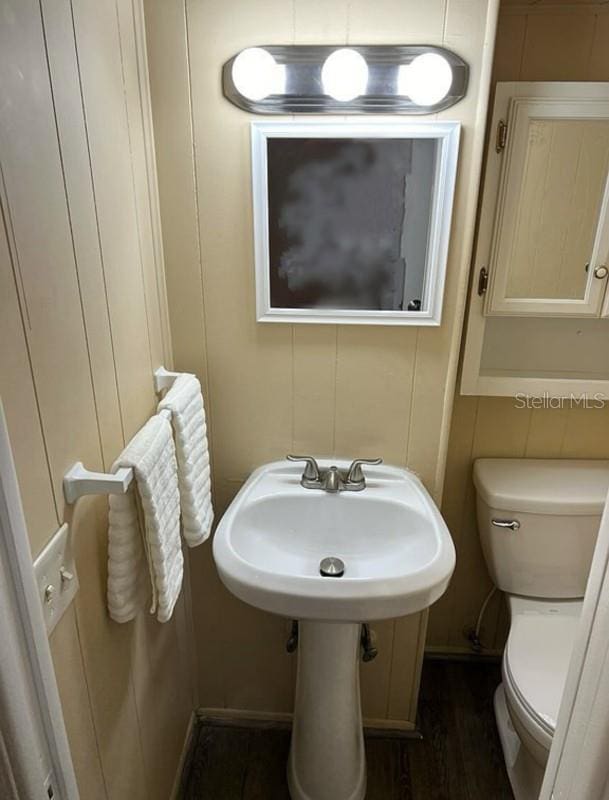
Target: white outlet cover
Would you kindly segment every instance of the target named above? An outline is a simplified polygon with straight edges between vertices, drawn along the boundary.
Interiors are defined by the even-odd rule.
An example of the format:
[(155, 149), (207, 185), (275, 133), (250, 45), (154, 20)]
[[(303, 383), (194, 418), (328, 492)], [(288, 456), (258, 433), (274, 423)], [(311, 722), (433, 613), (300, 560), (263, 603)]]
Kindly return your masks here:
[(69, 540), (69, 526), (65, 523), (55, 534), (34, 562), (34, 570), (47, 631), (49, 635), (73, 599), (79, 588), (79, 584)]

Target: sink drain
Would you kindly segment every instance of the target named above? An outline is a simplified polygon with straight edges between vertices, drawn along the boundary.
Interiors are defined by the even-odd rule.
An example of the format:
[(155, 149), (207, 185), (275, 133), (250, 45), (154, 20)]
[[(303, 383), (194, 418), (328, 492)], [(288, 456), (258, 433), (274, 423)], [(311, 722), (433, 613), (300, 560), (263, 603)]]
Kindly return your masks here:
[(345, 564), (340, 558), (334, 557), (327, 557), (321, 560), (319, 569), (322, 576), (327, 577), (341, 577), (345, 571)]

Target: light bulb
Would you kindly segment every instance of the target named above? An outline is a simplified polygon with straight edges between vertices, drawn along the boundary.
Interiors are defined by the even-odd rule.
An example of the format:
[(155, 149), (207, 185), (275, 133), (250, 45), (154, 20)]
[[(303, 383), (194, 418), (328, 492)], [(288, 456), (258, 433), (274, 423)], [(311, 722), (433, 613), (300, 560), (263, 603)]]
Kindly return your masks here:
[(271, 94), (282, 94), (285, 90), (285, 66), (278, 64), (270, 53), (262, 48), (252, 47), (241, 51), (234, 60), (232, 67), (232, 76), (233, 82), (240, 94), (252, 101), (261, 100)]
[(409, 65), (400, 66), (398, 74), (398, 90), (399, 94), (408, 96), (416, 104), (422, 106), (432, 106), (440, 102), (448, 93), (451, 87), (453, 78), (451, 66), (443, 56), (435, 53), (426, 53), (416, 57)]
[(350, 101), (365, 93), (368, 81), (368, 66), (361, 53), (349, 48), (343, 48), (335, 51), (329, 55), (323, 65), (321, 74), (324, 93), (339, 101)]

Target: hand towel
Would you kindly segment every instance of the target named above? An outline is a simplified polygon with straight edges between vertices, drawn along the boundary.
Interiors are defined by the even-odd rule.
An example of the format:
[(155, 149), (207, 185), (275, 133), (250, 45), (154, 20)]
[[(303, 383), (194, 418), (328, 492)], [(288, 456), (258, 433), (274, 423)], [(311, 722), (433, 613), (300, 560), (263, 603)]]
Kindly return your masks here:
[(159, 622), (165, 622), (170, 618), (181, 589), (183, 573), (183, 560), (180, 537), (180, 510), (175, 449), (171, 425), (166, 416), (158, 415), (149, 420), (126, 447), (113, 466), (113, 470), (123, 467), (131, 467), (134, 471), (134, 480), (125, 495), (109, 495), (108, 606), (111, 617), (120, 623), (130, 620), (145, 606), (146, 600), (152, 592), (151, 613), (156, 613)]
[(159, 405), (159, 410), (164, 409), (170, 411), (175, 435), (178, 469), (178, 477), (184, 538), (189, 547), (197, 546), (207, 539), (210, 533), (213, 520), (213, 511), (211, 495), (210, 466), (205, 412), (200, 383), (194, 375), (185, 373), (177, 378)]

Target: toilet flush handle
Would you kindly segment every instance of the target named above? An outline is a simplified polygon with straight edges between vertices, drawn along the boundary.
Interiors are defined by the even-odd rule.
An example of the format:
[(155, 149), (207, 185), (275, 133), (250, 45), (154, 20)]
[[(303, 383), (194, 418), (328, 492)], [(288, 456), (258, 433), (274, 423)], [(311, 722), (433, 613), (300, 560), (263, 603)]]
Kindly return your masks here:
[(505, 529), (508, 529), (515, 532), (520, 529), (520, 522), (515, 519), (510, 520), (504, 519), (492, 519), (491, 521), (493, 526)]

